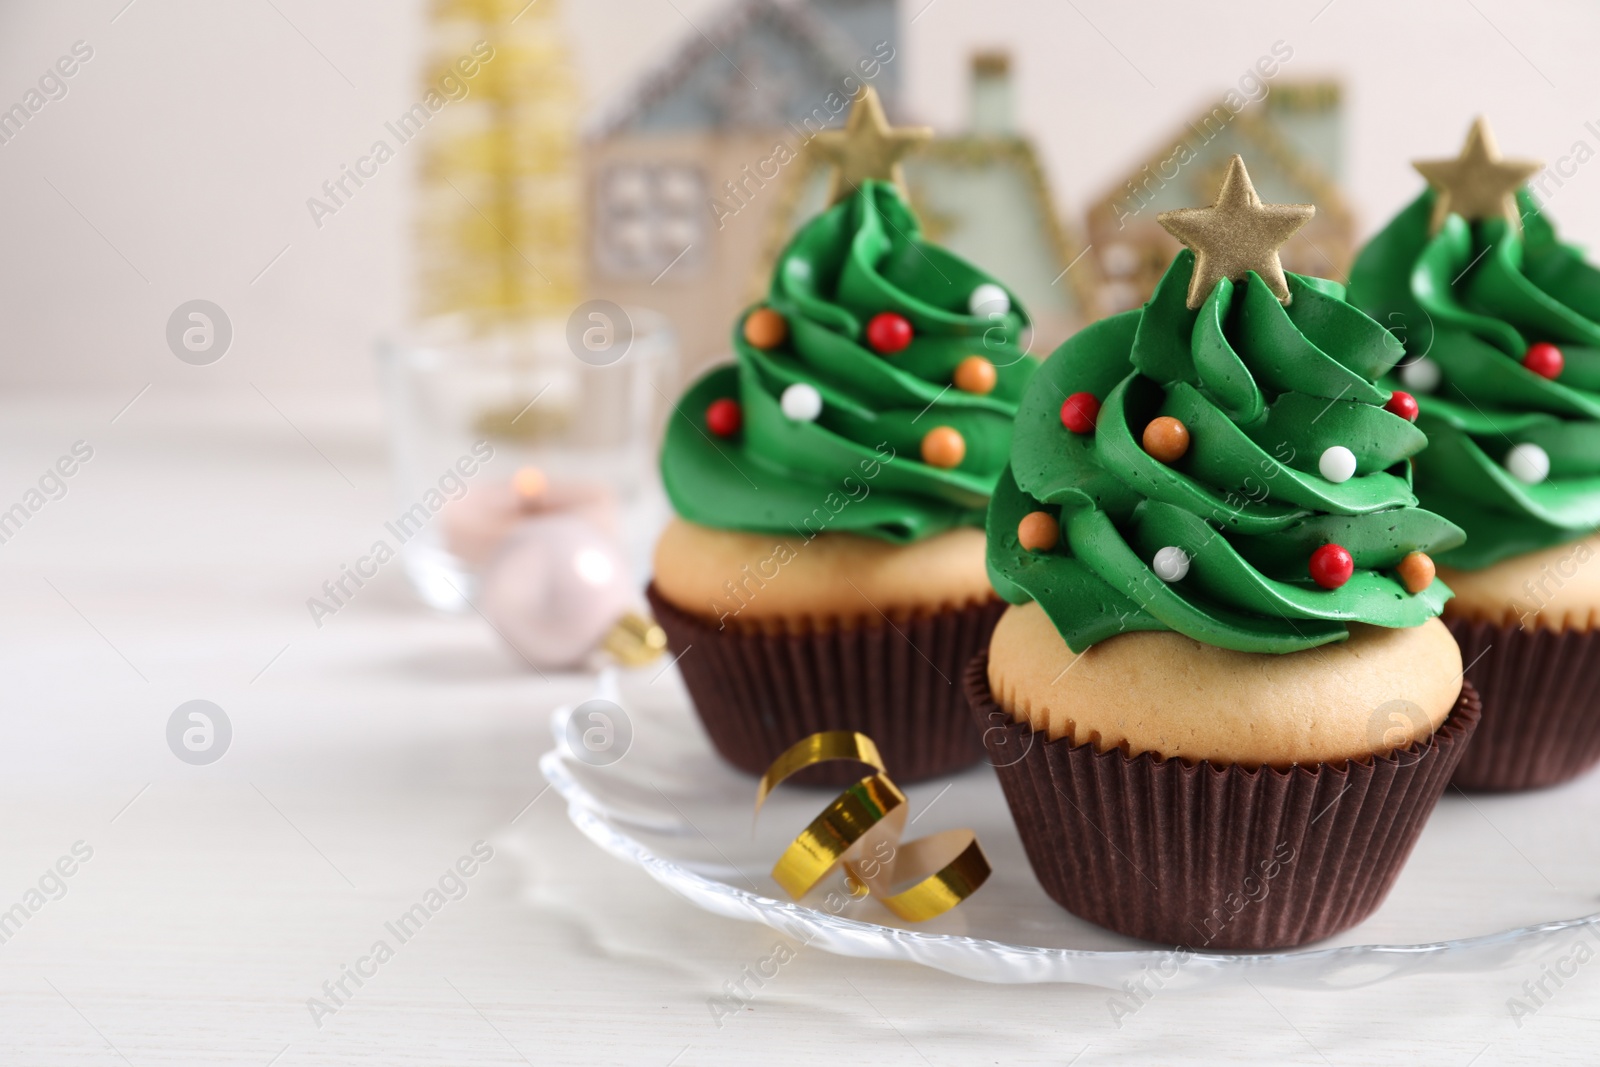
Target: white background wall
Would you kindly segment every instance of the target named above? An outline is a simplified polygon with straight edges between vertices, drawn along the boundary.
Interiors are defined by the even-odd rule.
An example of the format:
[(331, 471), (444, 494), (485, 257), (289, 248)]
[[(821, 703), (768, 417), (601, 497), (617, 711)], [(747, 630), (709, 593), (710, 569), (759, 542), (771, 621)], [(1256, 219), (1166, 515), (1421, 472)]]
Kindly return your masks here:
[[(409, 181), (417, 153), (405, 150), (318, 231), (304, 201), (381, 134), (381, 124), (417, 97), (420, 0), (133, 0), (0, 0), (0, 108), (9, 107), (79, 38), (95, 54), (0, 157), (0, 385), (127, 388), (254, 381), (371, 396), (373, 337), (403, 321), (408, 302)], [(904, 78), (921, 119), (954, 128), (965, 122), (967, 55), (977, 47), (1003, 46), (1014, 54), (1021, 126), (1040, 141), (1063, 209), (1076, 214), (1153, 141), (1229, 85), (1278, 38), (1295, 49), (1284, 78), (1340, 73), (1347, 79), (1347, 187), (1367, 233), (1418, 190), (1408, 159), (1454, 153), (1474, 113), (1488, 112), (1508, 153), (1555, 161), (1581, 139), (1600, 149), (1600, 73), (1593, 56), (1600, 6), (1575, 0), (1449, 0), (1401, 3), (1372, 0), (1232, 0), (1228, 3), (999, 0), (903, 0)], [(590, 107), (612, 100), (663, 48), (713, 26), (724, 0), (567, 0), (565, 13)], [(164, 345), (164, 323), (175, 305), (199, 296), (226, 308), (237, 332), (228, 357), (205, 369), (180, 364)], [(1558, 193), (1551, 210), (1567, 238), (1592, 245), (1600, 234), (1600, 166), (1585, 166)]]

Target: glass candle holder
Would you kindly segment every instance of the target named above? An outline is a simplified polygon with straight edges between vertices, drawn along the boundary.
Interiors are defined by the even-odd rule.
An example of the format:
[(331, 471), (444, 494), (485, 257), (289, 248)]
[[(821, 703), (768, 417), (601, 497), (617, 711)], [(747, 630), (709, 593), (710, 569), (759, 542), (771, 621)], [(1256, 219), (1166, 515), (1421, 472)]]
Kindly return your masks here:
[(676, 378), (677, 346), (666, 320), (657, 313), (590, 300), (566, 320), (509, 324), (484, 331), (452, 317), (426, 322), (405, 340), (380, 342), (378, 350), (390, 427), (397, 515), (385, 527), (399, 548), (406, 574), (421, 600), (438, 609), (461, 610), (475, 597), (480, 564), (468, 546), (494, 541), (495, 494), (510, 493), (514, 472), (533, 467), (551, 483), (606, 497), (613, 503), (620, 531), (648, 530), (654, 505), (656, 441)]

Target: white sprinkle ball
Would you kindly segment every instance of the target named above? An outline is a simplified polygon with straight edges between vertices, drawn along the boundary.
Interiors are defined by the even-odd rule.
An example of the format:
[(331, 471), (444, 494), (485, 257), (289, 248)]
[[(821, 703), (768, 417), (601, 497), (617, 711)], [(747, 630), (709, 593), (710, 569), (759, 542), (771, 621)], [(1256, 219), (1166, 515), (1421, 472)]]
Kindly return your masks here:
[(782, 394), (780, 400), (781, 409), (785, 416), (793, 421), (804, 422), (814, 421), (820, 416), (823, 406), (823, 401), (819, 391), (812, 385), (805, 383), (795, 383), (787, 387)]
[(1190, 563), (1189, 556), (1182, 549), (1175, 546), (1167, 546), (1158, 550), (1153, 559), (1153, 571), (1165, 582), (1174, 583), (1182, 580), (1188, 574)]

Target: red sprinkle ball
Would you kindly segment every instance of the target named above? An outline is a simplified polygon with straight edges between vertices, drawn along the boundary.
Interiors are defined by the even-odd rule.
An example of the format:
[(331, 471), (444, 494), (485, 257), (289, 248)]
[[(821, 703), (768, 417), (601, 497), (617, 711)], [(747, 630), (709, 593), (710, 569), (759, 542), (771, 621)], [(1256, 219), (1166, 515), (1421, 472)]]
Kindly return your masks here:
[(1419, 410), (1417, 402), (1412, 394), (1404, 391), (1394, 391), (1384, 406), (1386, 410), (1410, 422), (1415, 422), (1418, 416)]
[(1064, 426), (1075, 434), (1091, 434), (1095, 429), (1102, 403), (1092, 394), (1087, 392), (1078, 392), (1067, 397), (1061, 408), (1061, 419)]
[(1309, 563), (1309, 574), (1317, 584), (1326, 589), (1336, 589), (1345, 584), (1353, 576), (1354, 566), (1352, 555), (1340, 545), (1330, 543), (1322, 546), (1311, 555)]
[(1564, 367), (1564, 355), (1558, 347), (1547, 342), (1536, 342), (1529, 346), (1522, 360), (1523, 366), (1534, 373), (1547, 379), (1554, 380), (1560, 376)]
[(896, 353), (906, 348), (913, 340), (913, 328), (907, 319), (898, 313), (890, 312), (883, 312), (874, 316), (866, 325), (866, 339), (870, 347), (877, 353), (887, 355)]
[(727, 398), (722, 398), (712, 402), (706, 409), (705, 418), (706, 426), (713, 435), (724, 438), (730, 438), (739, 432), (742, 426), (742, 407), (737, 401)]

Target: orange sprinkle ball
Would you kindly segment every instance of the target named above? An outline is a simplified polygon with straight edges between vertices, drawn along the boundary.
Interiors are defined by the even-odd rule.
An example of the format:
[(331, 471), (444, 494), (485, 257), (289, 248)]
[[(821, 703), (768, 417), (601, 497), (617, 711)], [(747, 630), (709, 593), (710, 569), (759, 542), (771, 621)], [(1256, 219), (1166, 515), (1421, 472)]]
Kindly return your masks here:
[(1398, 573), (1407, 591), (1412, 594), (1420, 593), (1431, 585), (1436, 575), (1436, 566), (1427, 554), (1417, 551), (1409, 554), (1401, 560), (1397, 568)]
[(1184, 423), (1174, 417), (1160, 416), (1148, 423), (1143, 432), (1142, 439), (1143, 448), (1152, 457), (1165, 464), (1174, 463), (1186, 453), (1190, 443), (1190, 434)]
[(954, 468), (962, 462), (966, 453), (966, 444), (961, 434), (953, 428), (946, 426), (940, 426), (929, 431), (921, 441), (921, 455), (924, 462), (931, 466), (946, 469)]
[(1019, 543), (1025, 551), (1048, 551), (1054, 548), (1059, 540), (1059, 524), (1056, 518), (1043, 511), (1034, 511), (1024, 516), (1018, 525), (1017, 534)]
[(778, 312), (768, 307), (762, 307), (755, 310), (744, 320), (743, 333), (746, 341), (758, 349), (769, 350), (781, 344), (788, 338), (788, 328), (786, 319)]
[(953, 384), (959, 389), (965, 392), (978, 395), (987, 395), (993, 390), (997, 382), (997, 372), (992, 362), (981, 356), (969, 356), (959, 363), (953, 374)]

